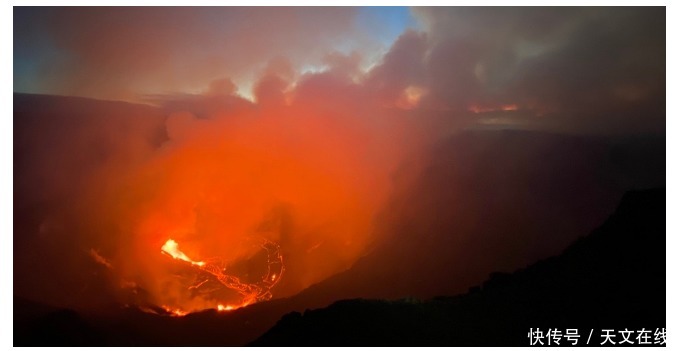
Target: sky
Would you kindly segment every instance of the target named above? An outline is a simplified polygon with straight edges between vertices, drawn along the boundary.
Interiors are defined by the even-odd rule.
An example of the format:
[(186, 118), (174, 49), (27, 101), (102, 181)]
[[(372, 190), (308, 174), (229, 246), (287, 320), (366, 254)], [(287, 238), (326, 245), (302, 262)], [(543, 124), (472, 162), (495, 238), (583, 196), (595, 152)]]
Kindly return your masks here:
[(258, 80), (273, 70), (285, 70), (287, 93), (304, 77), (329, 71), (342, 64), (356, 85), (388, 95), (411, 109), (412, 102), (425, 111), (468, 111), (484, 116), (476, 120), (486, 127), (500, 125), (541, 127), (597, 133), (614, 133), (631, 131), (660, 132), (664, 131), (665, 73), (665, 9), (660, 7), (576, 8), (449, 7), (445, 8), (369, 7), (318, 7), (258, 8), (236, 7), (150, 8), (80, 8), (14, 7), (14, 92), (64, 95), (148, 103), (159, 95), (206, 94), (220, 81), (233, 86), (235, 94), (254, 102)]
[[(324, 67), (323, 56), (334, 51), (346, 54), (359, 50), (364, 56), (364, 65), (373, 65), (403, 31), (409, 28), (417, 28), (417, 22), (407, 7), (364, 8), (289, 8), (267, 9), (239, 8), (177, 8), (173, 9), (131, 8), (72, 9), (56, 8), (15, 8), (14, 91), (21, 92), (86, 96), (95, 98), (133, 100), (142, 94), (188, 92), (199, 93), (212, 80), (220, 77), (229, 78), (237, 84), (241, 95), (251, 98), (253, 80), (271, 58), (286, 57), (300, 72), (317, 71)], [(121, 74), (121, 79), (110, 79)]]

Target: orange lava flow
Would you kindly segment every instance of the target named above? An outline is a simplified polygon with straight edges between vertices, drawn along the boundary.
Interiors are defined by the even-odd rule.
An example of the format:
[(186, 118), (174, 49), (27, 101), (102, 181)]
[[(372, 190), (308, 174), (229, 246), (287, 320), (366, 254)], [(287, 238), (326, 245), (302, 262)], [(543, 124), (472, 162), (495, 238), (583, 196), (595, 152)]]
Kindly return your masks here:
[(231, 305), (226, 305), (218, 304), (217, 306), (217, 310), (220, 311), (228, 311), (233, 310), (240, 307), (238, 307)]
[(168, 306), (162, 306), (171, 316), (180, 317), (184, 316), (188, 314), (188, 312), (177, 308), (172, 308)]
[[(254, 283), (246, 283), (241, 281), (238, 277), (226, 273), (225, 269), (216, 261), (195, 261), (189, 258), (186, 254), (179, 250), (178, 245), (174, 240), (168, 239), (162, 247), (161, 252), (170, 256), (175, 259), (186, 262), (214, 276), (221, 284), (230, 289), (234, 290), (242, 296), (242, 302), (237, 305), (230, 305), (218, 304), (215, 308), (219, 311), (231, 311), (257, 302), (270, 300), (272, 296), (271, 290), (280, 280), (284, 271), (283, 259), (280, 253), (280, 249), (278, 244), (268, 240), (262, 239), (261, 248), (267, 252), (268, 258), (268, 268), (266, 273), (260, 282)], [(180, 309), (163, 306), (163, 308), (173, 316), (183, 316), (188, 313)], [(197, 286), (193, 286), (189, 288), (194, 288)]]
[(197, 266), (202, 267), (206, 264), (203, 262), (197, 262), (192, 260), (186, 255), (178, 249), (178, 243), (171, 239), (169, 239), (162, 247), (160, 251), (171, 256), (175, 259), (185, 261)]

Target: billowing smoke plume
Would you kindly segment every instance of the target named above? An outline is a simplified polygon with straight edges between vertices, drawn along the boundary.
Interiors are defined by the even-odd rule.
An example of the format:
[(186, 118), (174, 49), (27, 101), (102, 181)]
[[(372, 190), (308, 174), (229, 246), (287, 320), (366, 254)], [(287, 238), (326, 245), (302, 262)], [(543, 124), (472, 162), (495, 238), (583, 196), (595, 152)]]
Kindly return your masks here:
[[(58, 235), (62, 253), (80, 250), (105, 269), (112, 285), (144, 295), (145, 302), (191, 309), (215, 307), (219, 300), (186, 288), (199, 282), (195, 275), (185, 275), (187, 269), (159, 251), (169, 238), (178, 242), (183, 253), (195, 260), (215, 258), (241, 279), (255, 281), (260, 274), (261, 239), (279, 244), (286, 274), (273, 293), (277, 296), (287, 296), (351, 266), (371, 245), (374, 217), (388, 198), (393, 173), (403, 159), (414, 157), (431, 125), (422, 124), (407, 110), (396, 107), (401, 94), (374, 94), (370, 86), (374, 78), (349, 63), (359, 58), (334, 54), (328, 57), (330, 68), (321, 74), (297, 75), (280, 59), (273, 61), (257, 81), (255, 104), (234, 95), (233, 84), (225, 79), (216, 80), (203, 95), (158, 96), (153, 99), (162, 106), (146, 116), (125, 115), (126, 111), (114, 111), (115, 116), (100, 119), (97, 103), (78, 121), (64, 115), (59, 123), (78, 124), (81, 134), (54, 136), (62, 144), (48, 153), (67, 162), (73, 155), (95, 153), (91, 159), (78, 160), (64, 172), (65, 179), (54, 178), (51, 169), (29, 172), (44, 175), (47, 189), (66, 187), (64, 194), (74, 202), (63, 206), (63, 213), (42, 221), (45, 235)], [(47, 155), (32, 155), (26, 159), (39, 168)], [(40, 133), (26, 128), (26, 143)]]
[[(129, 179), (113, 189), (109, 203), (115, 204), (121, 219), (128, 221), (126, 231), (116, 234), (118, 263), (126, 273), (138, 274), (153, 295), (165, 298), (172, 295), (164, 290), (172, 279), (163, 263), (168, 259), (156, 253), (168, 237), (178, 241), (192, 257), (220, 257), (227, 262), (236, 262), (256, 254), (256, 250), (242, 245), (251, 237), (262, 236), (279, 244), (286, 263), (286, 277), (280, 284), (279, 294), (290, 294), (346, 268), (363, 252), (369, 243), (373, 217), (386, 198), (389, 185), (388, 177), (403, 154), (411, 149), (416, 137), (402, 117), (390, 116), (359, 96), (359, 87), (346, 78), (330, 71), (322, 76), (314, 76), (300, 82), (298, 87), (288, 92), (283, 77), (270, 74), (263, 77), (257, 87), (258, 104), (252, 105), (231, 96), (207, 97), (225, 103), (201, 116), (189, 111), (171, 112), (166, 122), (168, 139)], [(119, 174), (104, 180), (119, 183)], [(342, 91), (337, 98), (320, 94), (332, 94)], [(309, 88), (322, 83), (320, 89)]]

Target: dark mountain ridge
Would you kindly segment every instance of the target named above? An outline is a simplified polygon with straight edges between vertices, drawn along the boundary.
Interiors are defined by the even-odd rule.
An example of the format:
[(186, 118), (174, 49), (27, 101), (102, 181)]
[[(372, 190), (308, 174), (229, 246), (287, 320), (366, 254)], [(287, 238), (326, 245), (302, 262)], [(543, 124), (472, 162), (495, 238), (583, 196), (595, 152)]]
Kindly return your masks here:
[(360, 299), (339, 301), (326, 308), (286, 314), (273, 328), (250, 345), (257, 346), (388, 346), (488, 346), (529, 346), (527, 335), (531, 328), (549, 328), (589, 330), (597, 330), (589, 345), (600, 345), (600, 329), (633, 330), (664, 328), (666, 320), (665, 201), (665, 189), (627, 192), (615, 213), (604, 224), (589, 235), (578, 240), (558, 256), (543, 260), (511, 274), (495, 273), (480, 287), (471, 288), (469, 293), (453, 297), (442, 297), (424, 301), (410, 300), (385, 301)]

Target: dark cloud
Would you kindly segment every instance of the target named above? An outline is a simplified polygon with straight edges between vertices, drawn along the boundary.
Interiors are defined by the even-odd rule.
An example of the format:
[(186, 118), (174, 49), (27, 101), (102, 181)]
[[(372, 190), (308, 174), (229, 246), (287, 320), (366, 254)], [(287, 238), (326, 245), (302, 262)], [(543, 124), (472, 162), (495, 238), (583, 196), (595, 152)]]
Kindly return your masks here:
[(629, 131), (660, 132), (664, 130), (665, 77), (665, 8), (456, 8), (442, 9), (416, 8), (415, 12), (426, 26), (431, 42), (428, 48), (427, 63), (430, 91), (429, 100), (437, 105), (446, 105), (453, 109), (461, 109), (472, 103), (487, 105), (515, 104), (534, 113), (551, 115), (553, 124), (565, 129), (593, 132), (610, 132)]

